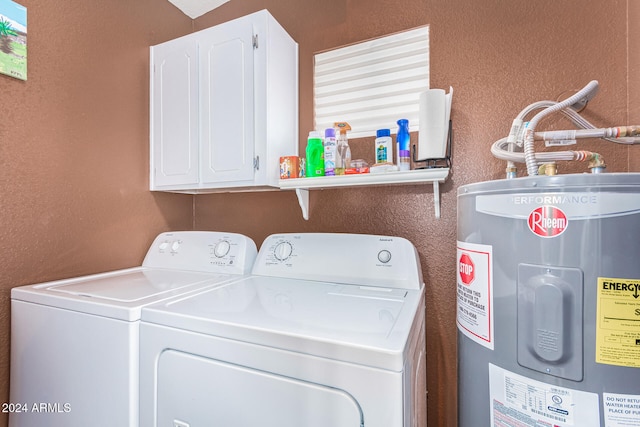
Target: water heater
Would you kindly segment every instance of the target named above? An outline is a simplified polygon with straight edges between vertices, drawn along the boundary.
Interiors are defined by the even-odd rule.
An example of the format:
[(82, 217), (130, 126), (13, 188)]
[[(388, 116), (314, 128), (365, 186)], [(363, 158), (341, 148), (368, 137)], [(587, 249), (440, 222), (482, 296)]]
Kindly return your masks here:
[(460, 186), (458, 194), (457, 292), (459, 427), (640, 427), (640, 174), (630, 173), (529, 176)]

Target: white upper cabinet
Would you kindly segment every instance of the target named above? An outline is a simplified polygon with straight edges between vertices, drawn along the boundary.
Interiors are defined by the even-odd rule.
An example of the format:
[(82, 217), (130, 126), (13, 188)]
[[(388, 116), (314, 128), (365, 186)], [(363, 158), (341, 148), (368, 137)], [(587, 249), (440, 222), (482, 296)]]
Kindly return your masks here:
[(263, 10), (162, 44), (151, 47), (151, 153), (150, 190), (187, 192), (191, 193), (225, 191), (255, 187), (278, 187), (279, 175), (279, 156), (298, 155), (298, 45), (267, 11)]
[(198, 90), (197, 45), (190, 40), (183, 38), (163, 44), (162, 48), (152, 49), (151, 100), (151, 124), (150, 128), (151, 142), (151, 167), (152, 173), (151, 188), (170, 185), (195, 186), (199, 180), (198, 157), (199, 146), (198, 135)]
[(201, 178), (204, 183), (219, 183), (252, 181), (254, 176), (253, 166), (254, 152), (254, 71), (259, 72), (254, 66), (253, 27), (251, 20), (243, 19), (208, 29), (203, 32), (200, 47), (200, 105), (203, 119), (200, 128), (200, 138), (202, 145)]

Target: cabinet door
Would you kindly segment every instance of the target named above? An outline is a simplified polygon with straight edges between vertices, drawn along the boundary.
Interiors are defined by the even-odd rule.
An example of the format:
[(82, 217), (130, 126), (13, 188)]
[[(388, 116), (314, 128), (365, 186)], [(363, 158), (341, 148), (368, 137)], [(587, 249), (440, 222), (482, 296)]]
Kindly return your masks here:
[(179, 186), (189, 189), (198, 183), (198, 146), (198, 70), (197, 45), (194, 39), (181, 38), (151, 48), (151, 127), (151, 190), (168, 186)]
[(250, 19), (238, 19), (203, 31), (199, 40), (200, 76), (201, 91), (200, 96), (201, 120), (200, 132), (201, 136), (201, 179), (203, 184), (237, 185), (245, 182), (251, 185), (254, 175), (254, 85), (253, 26)]

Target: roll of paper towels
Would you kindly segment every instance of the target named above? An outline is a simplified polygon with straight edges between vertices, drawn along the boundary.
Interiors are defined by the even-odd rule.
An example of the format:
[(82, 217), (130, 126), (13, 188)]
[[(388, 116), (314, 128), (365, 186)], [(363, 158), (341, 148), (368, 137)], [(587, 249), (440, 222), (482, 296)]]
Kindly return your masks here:
[(443, 89), (430, 89), (421, 93), (419, 100), (419, 134), (417, 156), (417, 160), (436, 159), (445, 158), (446, 153), (449, 125), (449, 121), (453, 88), (450, 86), (450, 91), (447, 95)]

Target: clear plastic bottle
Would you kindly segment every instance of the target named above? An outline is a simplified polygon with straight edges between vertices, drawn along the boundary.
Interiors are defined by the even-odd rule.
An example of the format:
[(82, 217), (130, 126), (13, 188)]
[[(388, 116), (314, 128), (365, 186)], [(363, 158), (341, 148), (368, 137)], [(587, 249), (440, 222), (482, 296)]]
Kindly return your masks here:
[(409, 123), (407, 119), (401, 119), (397, 121), (399, 127), (397, 135), (398, 157), (398, 167), (400, 171), (406, 171), (410, 170), (410, 149), (409, 145), (410, 141), (409, 128)]
[(351, 129), (347, 122), (342, 122), (338, 123), (334, 123), (339, 133), (337, 137), (337, 151), (336, 162), (335, 175), (345, 175), (345, 169), (351, 168), (351, 153), (350, 148), (348, 142), (347, 134), (347, 130)]
[(324, 147), (324, 160), (325, 176), (331, 176), (335, 175), (336, 162), (337, 152), (337, 145), (334, 128), (329, 128), (325, 130)]
[(325, 172), (324, 167), (324, 149), (322, 139), (319, 132), (315, 131), (310, 131), (307, 143), (306, 152), (306, 177), (313, 177), (324, 176)]

